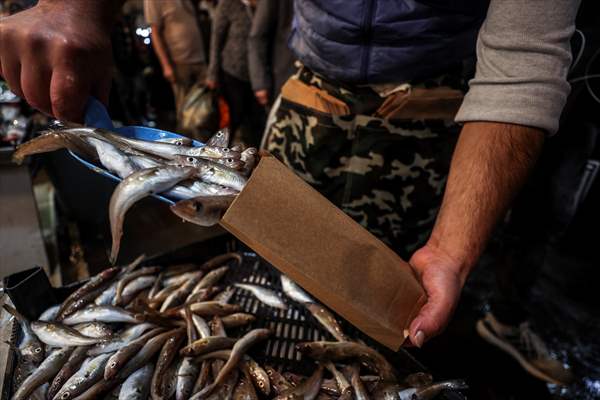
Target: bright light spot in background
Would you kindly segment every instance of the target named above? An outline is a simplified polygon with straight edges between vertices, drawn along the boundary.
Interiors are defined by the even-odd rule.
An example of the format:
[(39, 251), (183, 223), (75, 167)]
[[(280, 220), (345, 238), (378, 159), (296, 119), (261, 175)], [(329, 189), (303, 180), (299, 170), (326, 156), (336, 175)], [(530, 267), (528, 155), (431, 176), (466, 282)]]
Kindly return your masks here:
[(148, 28), (136, 28), (136, 34), (144, 38), (148, 38), (150, 36), (151, 32), (151, 27), (146, 27)]
[(149, 45), (150, 43), (150, 39), (148, 38), (146, 38), (143, 40), (144, 44)]

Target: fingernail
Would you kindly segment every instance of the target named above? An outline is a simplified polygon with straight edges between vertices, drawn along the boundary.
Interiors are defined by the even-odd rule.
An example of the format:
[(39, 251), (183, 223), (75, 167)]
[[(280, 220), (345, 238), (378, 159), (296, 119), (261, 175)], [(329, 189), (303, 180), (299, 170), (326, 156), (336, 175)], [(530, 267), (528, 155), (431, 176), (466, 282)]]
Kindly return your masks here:
[(424, 343), (425, 339), (425, 334), (423, 333), (424, 332), (420, 330), (415, 334), (413, 344), (419, 348), (421, 348)]

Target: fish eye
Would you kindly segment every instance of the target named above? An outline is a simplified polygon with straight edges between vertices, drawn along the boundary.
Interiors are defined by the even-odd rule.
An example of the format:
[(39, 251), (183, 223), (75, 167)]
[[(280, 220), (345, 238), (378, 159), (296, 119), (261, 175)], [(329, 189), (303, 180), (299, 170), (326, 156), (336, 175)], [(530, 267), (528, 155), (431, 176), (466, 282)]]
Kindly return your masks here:
[(111, 367), (114, 368), (116, 365), (117, 364), (116, 361), (114, 361), (111, 363)]
[(223, 133), (221, 132), (217, 132), (216, 136), (217, 134), (217, 137), (219, 137), (223, 136)]
[(70, 397), (70, 393), (69, 392), (65, 392), (61, 397), (61, 399), (68, 399)]
[(39, 347), (38, 347), (37, 348), (36, 347), (34, 351), (35, 353), (39, 353), (43, 350)]
[(223, 152), (225, 153), (229, 152), (229, 148), (223, 148)]
[(192, 157), (188, 157), (187, 160), (189, 162), (194, 162), (194, 158)]

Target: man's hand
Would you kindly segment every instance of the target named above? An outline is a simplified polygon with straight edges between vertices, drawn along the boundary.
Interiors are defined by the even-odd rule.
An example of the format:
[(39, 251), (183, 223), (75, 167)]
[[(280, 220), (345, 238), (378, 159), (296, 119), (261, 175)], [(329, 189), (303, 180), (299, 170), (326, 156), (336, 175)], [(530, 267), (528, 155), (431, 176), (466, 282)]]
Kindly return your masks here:
[(465, 124), (459, 138), (452, 161), (443, 201), (433, 231), (426, 245), (414, 254), (410, 262), (427, 293), (428, 300), (410, 326), (409, 331), (411, 342), (419, 347), (427, 340), (441, 332), (447, 324), (458, 302), (461, 290), (467, 277), (485, 247), (498, 220), (504, 215), (512, 200), (524, 182), (537, 159), (544, 141), (544, 132), (534, 128), (504, 123), (482, 122), (471, 122)]
[(458, 302), (465, 279), (460, 272), (460, 264), (448, 254), (431, 246), (425, 246), (414, 253), (409, 262), (425, 290), (428, 297), (427, 303), (421, 309), (418, 315), (412, 322), (409, 329), (411, 342), (418, 347), (422, 346), (426, 338), (430, 338), (440, 333), (449, 321)]
[(205, 82), (205, 86), (210, 89), (213, 90), (215, 90), (218, 86), (217, 82), (211, 79), (206, 79)]
[(257, 100), (258, 103), (262, 106), (266, 106), (268, 103), (269, 98), (267, 89), (266, 91), (264, 88), (263, 90), (259, 90), (255, 91), (255, 96)]
[(12, 16), (0, 20), (0, 72), (13, 92), (24, 99), (32, 106), (59, 119), (78, 122), (82, 121), (85, 105), (90, 95), (107, 104), (110, 86), (112, 58), (109, 32), (115, 10), (120, 2), (111, 0), (110, 4), (100, 0), (40, 0), (37, 6)]
[(163, 75), (166, 80), (172, 84), (176, 82), (176, 76), (173, 68), (169, 65), (165, 65), (163, 68)]

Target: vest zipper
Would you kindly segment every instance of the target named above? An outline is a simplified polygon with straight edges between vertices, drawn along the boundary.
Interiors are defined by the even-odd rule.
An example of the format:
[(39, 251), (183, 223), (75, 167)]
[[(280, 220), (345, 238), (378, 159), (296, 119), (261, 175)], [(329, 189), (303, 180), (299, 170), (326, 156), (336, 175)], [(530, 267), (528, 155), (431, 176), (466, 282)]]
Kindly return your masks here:
[(375, 7), (376, 0), (367, 0), (367, 8), (363, 18), (362, 25), (361, 29), (363, 33), (362, 38), (363, 36), (363, 50), (361, 60), (361, 69), (360, 73), (362, 82), (367, 84), (367, 75), (368, 65), (370, 57), (371, 47), (370, 45), (372, 32), (372, 19), (373, 11)]

